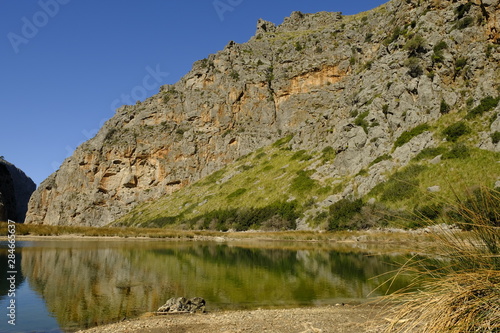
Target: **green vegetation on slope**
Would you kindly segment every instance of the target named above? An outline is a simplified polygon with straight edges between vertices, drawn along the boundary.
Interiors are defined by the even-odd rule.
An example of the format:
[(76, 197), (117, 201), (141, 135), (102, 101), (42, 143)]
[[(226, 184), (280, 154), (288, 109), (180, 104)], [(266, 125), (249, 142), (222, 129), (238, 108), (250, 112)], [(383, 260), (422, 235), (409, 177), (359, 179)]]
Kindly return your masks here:
[(323, 199), (331, 193), (331, 188), (325, 187), (310, 177), (312, 172), (306, 169), (316, 162), (326, 158), (333, 158), (329, 150), (322, 153), (308, 153), (304, 150), (298, 151), (289, 150), (288, 142), (293, 138), (289, 136), (277, 141), (269, 147), (262, 148), (251, 154), (193, 184), (157, 201), (144, 204), (134, 209), (131, 213), (115, 222), (114, 225), (148, 227), (171, 227), (187, 229), (235, 230), (239, 231), (251, 229), (281, 230), (295, 228), (295, 221), (301, 214), (304, 206), (312, 197)]
[[(411, 161), (409, 165), (391, 175), (387, 181), (377, 185), (365, 198), (375, 198), (386, 214), (394, 216), (395, 212), (402, 210), (406, 212), (404, 218), (399, 219), (398, 226), (407, 227), (416, 227), (421, 226), (421, 217), (437, 221), (444, 217), (456, 195), (482, 184), (494, 184), (500, 174), (500, 154), (474, 148), (469, 148), (463, 144), (455, 144), (447, 148), (443, 146), (425, 149)], [(427, 162), (438, 155), (442, 155), (441, 162), (434, 164)], [(431, 188), (435, 188), (437, 192), (430, 191)]]
[[(129, 214), (114, 223), (118, 226), (153, 227), (198, 230), (242, 231), (250, 229), (273, 230), (295, 229), (297, 220), (306, 209), (330, 195), (343, 191), (344, 182), (332, 188), (331, 183), (323, 184), (312, 178), (314, 164), (324, 164), (329, 158), (334, 159), (334, 155), (329, 148), (319, 152), (291, 151), (288, 147), (289, 138), (285, 138), (268, 147), (262, 148), (240, 159), (236, 162), (181, 190), (154, 202), (150, 202), (137, 207)], [(378, 185), (362, 199), (347, 198), (319, 213), (316, 219), (308, 222), (319, 225), (322, 220), (328, 230), (361, 229), (378, 226), (393, 225), (399, 227), (420, 227), (417, 217), (424, 216), (437, 221), (447, 209), (446, 205), (457, 193), (479, 184), (494, 184), (500, 174), (500, 154), (475, 148), (471, 148), (462, 142), (468, 137), (464, 135), (454, 142), (444, 143), (437, 147), (427, 148), (422, 151), (405, 167), (391, 173), (386, 181)], [(386, 154), (370, 163), (369, 168), (385, 160), (390, 160), (391, 156)], [(442, 156), (438, 164), (429, 162), (438, 155)], [(429, 192), (428, 188), (438, 188), (437, 192)], [(374, 204), (366, 203), (372, 198), (376, 199)]]

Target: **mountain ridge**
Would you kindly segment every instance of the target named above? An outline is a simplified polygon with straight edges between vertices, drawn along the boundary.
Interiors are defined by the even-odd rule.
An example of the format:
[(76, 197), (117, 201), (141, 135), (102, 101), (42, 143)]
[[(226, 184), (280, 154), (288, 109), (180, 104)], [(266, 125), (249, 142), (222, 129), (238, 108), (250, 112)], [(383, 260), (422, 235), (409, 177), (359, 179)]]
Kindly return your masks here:
[[(95, 137), (82, 145), (64, 162), (59, 170), (42, 183), (30, 201), (27, 223), (66, 225), (70, 224), (104, 226), (124, 216), (142, 202), (156, 200), (186, 187), (260, 148), (269, 147), (280, 138), (291, 136), (287, 147), (293, 151), (321, 152), (330, 149), (335, 157), (330, 161), (312, 167), (312, 177), (335, 189), (340, 179), (349, 179), (338, 193), (329, 193), (330, 205), (346, 197), (362, 197), (389, 178), (392, 172), (409, 164), (421, 151), (439, 146), (444, 138), (441, 132), (481, 106), (487, 98), (496, 99), (499, 94), (499, 1), (407, 1), (393, 0), (373, 10), (347, 17), (337, 13), (322, 12), (314, 14), (295, 12), (279, 26), (263, 20), (258, 20), (256, 35), (244, 44), (229, 42), (224, 50), (195, 63), (192, 70), (176, 84), (163, 86), (158, 94), (136, 105), (119, 108), (115, 116), (107, 122)], [(499, 143), (493, 137), (500, 129), (498, 102), (465, 122), (475, 135), (463, 136), (458, 141), (468, 138), (467, 145), (495, 152), (500, 151)], [(416, 134), (398, 147), (394, 144), (404, 134), (425, 123), (430, 127)], [(364, 171), (369, 176), (356, 182), (356, 176)], [(378, 159), (383, 160), (374, 167), (369, 165)]]
[(27, 210), (28, 202), (32, 193), (35, 191), (36, 187), (35, 183), (21, 170), (14, 165), (1, 158), (0, 159), (0, 221), (4, 221), (11, 220), (22, 223), (24, 222)]

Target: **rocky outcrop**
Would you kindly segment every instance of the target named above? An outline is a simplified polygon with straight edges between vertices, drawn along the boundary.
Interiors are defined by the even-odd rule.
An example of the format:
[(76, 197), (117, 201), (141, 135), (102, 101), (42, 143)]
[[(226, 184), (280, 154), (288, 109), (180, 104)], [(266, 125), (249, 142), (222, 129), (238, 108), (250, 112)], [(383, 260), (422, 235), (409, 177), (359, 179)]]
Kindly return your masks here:
[(25, 219), (28, 204), (31, 194), (35, 191), (36, 185), (25, 173), (10, 163), (0, 158), (0, 221), (5, 221), (9, 219), (18, 222), (22, 223)]
[[(498, 43), (499, 1), (393, 0), (378, 8), (355, 16), (324, 12), (313, 14), (294, 13), (279, 26), (259, 19), (256, 35), (243, 45), (230, 41), (223, 50), (195, 63), (191, 71), (176, 84), (163, 86), (158, 94), (141, 103), (120, 108), (95, 137), (82, 145), (61, 166), (59, 170), (42, 183), (30, 201), (27, 222), (58, 225), (84, 225), (103, 226), (124, 215), (140, 203), (167, 195), (208, 175), (240, 157), (287, 135), (294, 136), (290, 142), (292, 149), (320, 150), (331, 146), (336, 154), (335, 160), (315, 170), (315, 178), (332, 179), (352, 177), (353, 181), (340, 196), (362, 195), (384, 180), (387, 171), (403, 165), (422, 150), (438, 143), (433, 133), (425, 132), (394, 150), (394, 142), (403, 132), (425, 123), (437, 121), (447, 113), (455, 113), (470, 106), (476, 106), (485, 96), (497, 96), (500, 78)], [(493, 150), (500, 149), (490, 138), (499, 122), (494, 119), (486, 126), (477, 147)], [(368, 177), (354, 177), (377, 158), (390, 153), (392, 159), (371, 168)]]
[(10, 217), (14, 217), (16, 209), (14, 193), (14, 188), (12, 179), (7, 167), (4, 163), (0, 163), (0, 221), (7, 221)]

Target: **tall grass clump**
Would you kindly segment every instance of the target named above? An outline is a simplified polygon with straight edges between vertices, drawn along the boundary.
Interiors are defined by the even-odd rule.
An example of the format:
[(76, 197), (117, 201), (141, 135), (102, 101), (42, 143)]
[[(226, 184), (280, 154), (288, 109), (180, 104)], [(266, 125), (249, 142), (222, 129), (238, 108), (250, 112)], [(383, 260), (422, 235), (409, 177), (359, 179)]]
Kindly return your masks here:
[(445, 218), (447, 223), (453, 223), (461, 229), (431, 227), (433, 236), (439, 247), (439, 264), (432, 260), (423, 260), (406, 263), (400, 271), (418, 273), (418, 289), (414, 291), (402, 291), (387, 297), (402, 303), (387, 332), (398, 332), (500, 332), (500, 193), (490, 189), (480, 188), (466, 194), (464, 198), (459, 198), (448, 211)]

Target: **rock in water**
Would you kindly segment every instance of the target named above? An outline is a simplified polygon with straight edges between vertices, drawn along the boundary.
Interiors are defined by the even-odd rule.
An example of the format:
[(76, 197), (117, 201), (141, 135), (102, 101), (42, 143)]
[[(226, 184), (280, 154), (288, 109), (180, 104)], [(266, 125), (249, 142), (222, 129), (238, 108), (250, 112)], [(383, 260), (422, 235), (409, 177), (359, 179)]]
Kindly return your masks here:
[(166, 303), (157, 310), (158, 313), (167, 313), (188, 312), (192, 313), (199, 312), (205, 312), (205, 307), (206, 303), (204, 299), (199, 297), (195, 297), (190, 299), (187, 299), (183, 297), (179, 297), (177, 298), (173, 298), (169, 299)]

